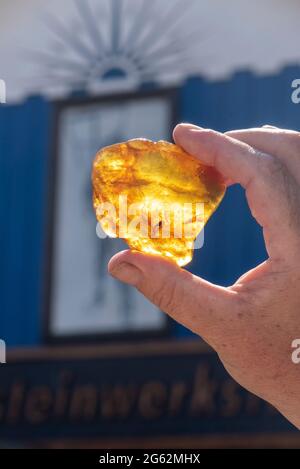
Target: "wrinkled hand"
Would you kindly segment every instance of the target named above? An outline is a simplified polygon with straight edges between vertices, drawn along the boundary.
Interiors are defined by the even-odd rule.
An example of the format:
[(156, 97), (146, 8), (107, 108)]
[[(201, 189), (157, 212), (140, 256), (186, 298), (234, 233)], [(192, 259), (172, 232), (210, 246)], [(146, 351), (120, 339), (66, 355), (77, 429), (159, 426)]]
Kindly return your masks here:
[(134, 286), (155, 304), (177, 321), (203, 337), (217, 352), (228, 372), (244, 387), (272, 404), (300, 429), (300, 366), (291, 361), (291, 345), (293, 340), (300, 337), (300, 133), (266, 126), (262, 128), (228, 132), (224, 134), (183, 123), (174, 129), (175, 142), (205, 163), (218, 169), (228, 184), (239, 183), (245, 188), (248, 203), (253, 216), (262, 227), (269, 259), (246, 273), (231, 287), (225, 288), (210, 283), (178, 267), (171, 262), (160, 257), (129, 251), (123, 251), (112, 258), (109, 264), (109, 273), (122, 281)]

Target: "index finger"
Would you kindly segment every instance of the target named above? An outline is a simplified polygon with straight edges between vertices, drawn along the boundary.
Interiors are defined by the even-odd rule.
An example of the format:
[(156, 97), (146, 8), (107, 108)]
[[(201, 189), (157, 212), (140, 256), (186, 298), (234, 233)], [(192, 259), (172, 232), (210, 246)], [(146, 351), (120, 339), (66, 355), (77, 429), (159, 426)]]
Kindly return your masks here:
[(218, 132), (185, 124), (181, 124), (174, 129), (174, 140), (188, 152), (198, 158), (204, 163), (215, 167), (224, 177), (242, 185), (246, 190), (246, 194), (251, 212), (260, 225), (264, 227), (264, 235), (269, 255), (277, 258), (289, 255), (293, 258), (296, 249), (298, 253), (298, 226), (295, 230), (295, 212), (298, 201), (296, 195), (299, 189), (281, 161), (267, 153), (258, 151), (248, 144)]

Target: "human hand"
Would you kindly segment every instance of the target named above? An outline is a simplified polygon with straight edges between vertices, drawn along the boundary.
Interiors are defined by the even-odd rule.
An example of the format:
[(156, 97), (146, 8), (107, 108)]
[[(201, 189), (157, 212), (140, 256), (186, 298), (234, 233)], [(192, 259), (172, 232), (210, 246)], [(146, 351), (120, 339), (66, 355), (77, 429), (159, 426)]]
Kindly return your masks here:
[(244, 387), (272, 404), (300, 429), (300, 368), (291, 361), (291, 345), (293, 340), (300, 337), (300, 133), (266, 126), (262, 128), (227, 132), (223, 134), (183, 123), (174, 129), (174, 141), (204, 163), (215, 167), (223, 176), (227, 184), (239, 183), (245, 188), (247, 200), (253, 216), (262, 227), (269, 259), (246, 273), (231, 287), (225, 288), (210, 283), (178, 267), (172, 262), (158, 256), (153, 256), (127, 250), (119, 253), (111, 259), (108, 267), (110, 274), (122, 281), (134, 286), (156, 305), (177, 321), (198, 334), (214, 348), (230, 375)]

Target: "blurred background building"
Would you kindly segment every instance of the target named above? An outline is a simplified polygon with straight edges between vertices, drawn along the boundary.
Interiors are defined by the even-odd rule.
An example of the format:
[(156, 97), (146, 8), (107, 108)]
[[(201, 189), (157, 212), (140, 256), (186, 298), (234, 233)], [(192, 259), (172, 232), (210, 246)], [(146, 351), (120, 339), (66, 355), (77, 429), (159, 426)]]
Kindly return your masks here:
[[(286, 128), (299, 129), (300, 107), (292, 102), (292, 81), (300, 76), (299, 27), (300, 3), (295, 0), (267, 0), (247, 2), (243, 0), (69, 0), (48, 2), (40, 0), (0, 0), (0, 78), (6, 82), (6, 104), (0, 104), (0, 336), (8, 346), (8, 364), (0, 365), (2, 406), (0, 421), (0, 434), (3, 439), (37, 445), (42, 440), (51, 446), (86, 445), (92, 436), (95, 446), (105, 445), (108, 437), (116, 445), (155, 445), (162, 435), (168, 445), (263, 446), (300, 446), (291, 426), (276, 413), (241, 389), (229, 379), (214, 355), (188, 331), (170, 321), (137, 293), (108, 277), (105, 267), (110, 256), (122, 248), (122, 241), (98, 239), (91, 200), (90, 171), (94, 154), (102, 146), (135, 137), (170, 139), (174, 123), (185, 121), (222, 131), (270, 124)], [(248, 269), (265, 259), (266, 255), (261, 230), (249, 213), (243, 190), (239, 187), (230, 187), (220, 207), (205, 229), (204, 247), (196, 252), (189, 270), (221, 285), (229, 285)], [(75, 421), (82, 401), (93, 401), (94, 392), (117, 378), (117, 395), (125, 396), (123, 386), (138, 378), (131, 408), (115, 419), (106, 406), (97, 420), (94, 413), (105, 397), (91, 409), (84, 404), (84, 420)], [(168, 401), (168, 411), (157, 408), (153, 401), (165, 402), (163, 394), (181, 396), (179, 405)], [(61, 394), (69, 385), (73, 393), (64, 393), (66, 404), (60, 404)], [(79, 382), (90, 386), (89, 392), (75, 389)], [(195, 405), (194, 379), (201, 402)], [(186, 383), (187, 390), (180, 393), (180, 382)], [(72, 378), (62, 378), (66, 369)]]

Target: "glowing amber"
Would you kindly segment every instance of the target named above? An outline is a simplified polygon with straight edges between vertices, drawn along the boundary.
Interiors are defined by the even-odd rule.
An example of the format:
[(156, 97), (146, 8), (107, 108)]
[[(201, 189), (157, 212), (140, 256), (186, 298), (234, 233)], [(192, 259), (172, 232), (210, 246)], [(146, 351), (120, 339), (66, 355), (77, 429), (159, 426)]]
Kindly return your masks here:
[[(94, 191), (93, 200), (97, 218), (106, 234), (112, 237), (119, 237), (125, 239), (130, 248), (147, 253), (159, 254), (173, 260), (180, 266), (186, 265), (192, 259), (194, 240), (219, 204), (225, 192), (225, 187), (219, 174), (212, 168), (201, 164), (198, 159), (188, 154), (176, 145), (164, 141), (154, 142), (143, 139), (136, 139), (104, 148), (97, 153), (94, 161), (92, 178)], [(111, 203), (115, 210), (108, 208)]]

